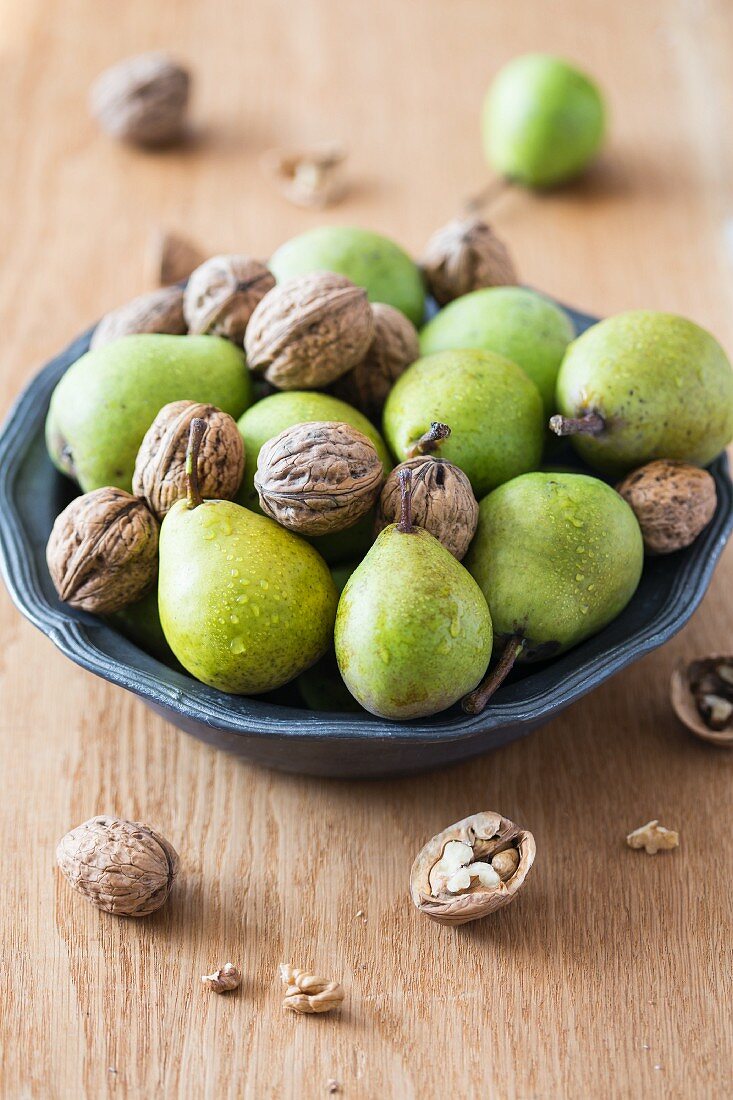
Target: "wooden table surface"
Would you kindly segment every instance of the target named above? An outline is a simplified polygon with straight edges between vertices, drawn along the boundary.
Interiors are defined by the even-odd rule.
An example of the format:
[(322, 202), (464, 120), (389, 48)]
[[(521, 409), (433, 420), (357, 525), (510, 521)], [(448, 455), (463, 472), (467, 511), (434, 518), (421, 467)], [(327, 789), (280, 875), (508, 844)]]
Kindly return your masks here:
[[(617, 677), (533, 736), (482, 759), (411, 780), (361, 783), (301, 779), (262, 771), (204, 746), (151, 715), (136, 699), (72, 665), (0, 595), (2, 941), (0, 1094), (8, 1098), (191, 1097), (420, 1097), (725, 1097), (733, 1092), (731, 983), (732, 755), (693, 741), (670, 714), (667, 683), (677, 657), (731, 648), (733, 554), (729, 551), (698, 614), (676, 640)], [(146, 242), (161, 225), (188, 232), (208, 248), (268, 254), (282, 240), (323, 220), (367, 225), (393, 235), (413, 252), (486, 177), (477, 132), (478, 107), (493, 70), (515, 53), (541, 47), (578, 59), (599, 79), (610, 100), (613, 129), (602, 160), (582, 184), (544, 198), (509, 193), (491, 214), (510, 242), (525, 280), (591, 312), (647, 307), (679, 311), (704, 324), (733, 351), (732, 198), (733, 9), (727, 0), (519, 0), (301, 0), (180, 0), (154, 5), (145, 0), (3, 0), (0, 4), (0, 305), (2, 410), (44, 361), (104, 310), (147, 288)], [(535, 832), (537, 865), (516, 905), (471, 927), (443, 930), (416, 913), (406, 894), (411, 860), (427, 838), (454, 820), (481, 809), (496, 809)], [(164, 831), (182, 854), (182, 872), (171, 903), (154, 918), (134, 923), (102, 915), (70, 891), (54, 866), (55, 843), (68, 828), (104, 810), (145, 821)], [(191, 149), (158, 155), (131, 152), (100, 135), (86, 113), (85, 94), (94, 74), (123, 55), (162, 46), (189, 60), (196, 73), (195, 114), (202, 136)], [(319, 139), (343, 140), (350, 147), (351, 198), (323, 215), (294, 209), (274, 193), (258, 167), (263, 149)], [(340, 1018), (284, 1016), (276, 967), (289, 960), (342, 980), (349, 999)], [(625, 848), (625, 833), (653, 817), (681, 831), (681, 849), (655, 858)], [(240, 993), (226, 998), (205, 993), (199, 976), (230, 958), (246, 973)]]

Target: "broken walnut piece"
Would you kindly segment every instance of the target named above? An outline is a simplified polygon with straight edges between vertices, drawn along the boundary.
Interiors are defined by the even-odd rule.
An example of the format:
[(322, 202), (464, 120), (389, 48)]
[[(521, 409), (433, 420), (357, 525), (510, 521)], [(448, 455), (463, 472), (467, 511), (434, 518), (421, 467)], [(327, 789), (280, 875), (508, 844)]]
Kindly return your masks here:
[(194, 270), (204, 262), (206, 257), (199, 247), (193, 242), (177, 233), (157, 230), (151, 238), (148, 249), (148, 263), (151, 281), (160, 286), (169, 286), (186, 280)]
[(458, 925), (483, 917), (512, 901), (524, 882), (534, 860), (536, 848), (533, 835), (495, 812), (482, 812), (455, 823), (431, 839), (416, 857), (410, 874), (410, 889), (413, 902), (420, 911), (439, 923), (447, 925)]
[(303, 1014), (317, 1014), (329, 1012), (339, 1007), (344, 999), (344, 991), (340, 983), (317, 977), (308, 971), (296, 968), (289, 964), (281, 964), (279, 968), (280, 976), (286, 988), (283, 1004), (283, 1009)]
[(321, 209), (340, 201), (346, 191), (341, 169), (348, 153), (340, 146), (335, 144), (324, 144), (302, 149), (270, 150), (262, 159), (263, 169), (274, 181), (285, 198), (296, 206)]
[(660, 826), (658, 820), (653, 820), (629, 833), (625, 841), (629, 847), (635, 849), (643, 849), (652, 856), (661, 850), (670, 850), (679, 846), (679, 835), (677, 831)]
[(694, 661), (684, 660), (679, 662), (673, 671), (670, 683), (670, 695), (673, 708), (678, 717), (694, 736), (721, 747), (733, 747), (733, 655), (711, 655)]
[(226, 962), (223, 966), (212, 973), (201, 977), (201, 981), (211, 990), (217, 993), (222, 993), (234, 990), (241, 984), (242, 976), (238, 968), (230, 962)]

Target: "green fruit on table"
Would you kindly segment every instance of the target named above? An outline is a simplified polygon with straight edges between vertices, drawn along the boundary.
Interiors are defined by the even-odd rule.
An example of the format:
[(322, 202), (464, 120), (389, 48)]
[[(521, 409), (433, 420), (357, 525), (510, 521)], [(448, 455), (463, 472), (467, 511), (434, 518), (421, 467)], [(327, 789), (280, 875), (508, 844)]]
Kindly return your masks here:
[(573, 325), (565, 311), (537, 293), (520, 287), (496, 287), (475, 291), (457, 299), (440, 311), (423, 329), (420, 337), (421, 351), (423, 355), (454, 349), (473, 348), (496, 353), (518, 364), (539, 389), (548, 418), (554, 410), (556, 378), (567, 347), (575, 335)]
[[(490, 608), (498, 648), (503, 651), (510, 668), (515, 658), (538, 659), (557, 655), (603, 628), (623, 610), (637, 589), (643, 566), (643, 539), (633, 510), (612, 488), (595, 478), (581, 474), (554, 474), (533, 472), (502, 485), (480, 502), (478, 531), (463, 563), (479, 584)], [(471, 712), (481, 710), (488, 695), (466, 705)], [(488, 683), (488, 694), (499, 684)], [(509, 669), (500, 667), (499, 676)]]
[[(306, 541), (267, 518), (229, 501), (200, 501), (195, 486), (190, 487), (188, 500), (177, 502), (164, 519), (160, 536), (159, 607), (162, 629), (174, 654), (189, 673), (210, 686), (236, 694), (257, 694), (273, 690), (298, 676), (321, 657), (331, 644), (338, 593), (324, 560)], [(190, 468), (197, 468), (194, 456)]]
[(533, 53), (515, 58), (502, 68), (495, 78), (485, 99), (482, 120), (484, 150), (488, 161), (500, 175), (531, 187), (544, 188), (559, 184), (579, 174), (595, 156), (602, 142), (605, 126), (605, 109), (599, 89), (589, 78), (563, 60), (545, 54)]
[(84, 492), (111, 485), (130, 491), (135, 461), (140, 444), (161, 407), (173, 401), (186, 400), (211, 404), (237, 419), (252, 402), (252, 382), (241, 350), (223, 338), (211, 336), (180, 336), (147, 334), (130, 335), (86, 353), (69, 368), (54, 390), (47, 420), (46, 435), (48, 450), (58, 468), (76, 479)]
[(447, 708), (476, 686), (486, 669), (492, 650), (492, 626), (487, 604), (477, 584), (459, 562), (429, 532), (411, 525), (409, 503), (410, 470), (402, 472), (405, 505), (400, 523), (387, 526), (348, 581), (339, 602), (335, 632), (335, 646), (339, 670), (349, 690), (364, 708), (376, 715), (397, 721), (429, 716)]
[[(290, 391), (271, 395), (253, 405), (241, 418), (238, 425), (243, 438), (247, 457), (244, 476), (237, 498), (239, 504), (261, 513), (254, 480), (259, 452), (262, 446), (287, 428), (300, 423), (330, 421), (346, 423), (360, 431), (374, 443), (385, 472), (391, 469), (392, 464), (386, 444), (373, 424), (360, 412), (344, 402), (330, 395), (312, 391)], [(360, 557), (372, 542), (374, 515), (372, 511), (351, 528), (335, 534), (322, 535), (309, 539), (329, 563), (349, 560)]]
[(460, 467), (470, 479), (475, 495), (479, 498), (503, 482), (537, 467), (541, 457), (545, 429), (542, 400), (538, 389), (521, 368), (509, 360), (494, 353), (468, 349), (442, 352), (417, 360), (397, 381), (386, 401), (383, 424), (386, 440), (400, 462), (409, 457), (411, 449), (436, 420), (451, 426), (451, 436), (442, 443), (440, 453), (442, 458)]
[(172, 652), (163, 632), (158, 609), (158, 594), (156, 586), (140, 600), (108, 616), (109, 622), (125, 636), (146, 652), (165, 664), (178, 666), (178, 662)]
[(682, 316), (652, 311), (631, 311), (603, 320), (582, 334), (569, 348), (559, 372), (557, 384), (557, 406), (561, 415), (552, 418), (550, 425), (558, 435), (569, 435), (578, 454), (592, 467), (610, 476), (618, 476), (655, 459), (677, 460), (704, 467), (725, 448), (733, 436), (733, 369), (722, 348), (708, 332)]
[(417, 326), (422, 322), (424, 310), (424, 285), (418, 267), (404, 251), (391, 240), (371, 231), (353, 227), (324, 226), (312, 229), (286, 242), (271, 257), (268, 265), (279, 283), (293, 276), (319, 271), (330, 271), (345, 276), (357, 285), (367, 290), (370, 301), (385, 303), (399, 309)]

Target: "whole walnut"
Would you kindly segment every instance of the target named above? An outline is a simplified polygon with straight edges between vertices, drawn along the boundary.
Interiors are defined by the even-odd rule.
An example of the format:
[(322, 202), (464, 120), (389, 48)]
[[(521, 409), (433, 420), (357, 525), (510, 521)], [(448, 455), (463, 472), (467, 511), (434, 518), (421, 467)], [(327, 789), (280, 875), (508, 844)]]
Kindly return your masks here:
[(58, 865), (72, 887), (82, 893), (97, 908), (116, 915), (137, 917), (149, 915), (159, 909), (167, 899), (178, 871), (179, 861), (176, 851), (165, 838), (144, 824), (102, 815), (91, 819), (66, 834), (59, 842), (56, 853)]
[(90, 346), (93, 349), (121, 338), (126, 335), (142, 333), (157, 333), (179, 335), (186, 334), (186, 325), (183, 312), (183, 290), (175, 286), (169, 286), (139, 296), (104, 315), (97, 325), (92, 335)]
[(104, 130), (114, 137), (144, 146), (161, 146), (170, 144), (180, 139), (184, 132), (190, 92), (190, 74), (185, 68), (163, 53), (152, 52), (124, 59), (103, 72), (94, 83), (90, 92), (90, 109)]
[(444, 305), (456, 298), (478, 289), (503, 285), (516, 285), (518, 281), (516, 270), (507, 248), (487, 224), (476, 216), (453, 220), (434, 234), (428, 242), (422, 261), (422, 266), (431, 294), (440, 305)]
[(223, 336), (238, 344), (242, 343), (249, 320), (255, 308), (265, 294), (275, 286), (274, 276), (262, 262), (245, 255), (234, 254), (212, 256), (192, 272), (184, 293), (184, 314), (191, 334), (211, 334)]
[(707, 471), (678, 461), (656, 460), (632, 472), (617, 486), (617, 490), (633, 509), (641, 529), (646, 551), (651, 555), (659, 555), (673, 552), (691, 544), (713, 517), (717, 504), (715, 481)]
[(74, 499), (56, 518), (46, 549), (47, 565), (60, 599), (74, 607), (100, 614), (113, 612), (140, 599), (156, 580), (158, 565), (158, 524), (144, 502), (115, 486), (94, 490)]
[(233, 499), (242, 480), (245, 458), (243, 441), (234, 419), (214, 406), (188, 401), (177, 401), (164, 405), (144, 437), (136, 459), (132, 485), (134, 495), (144, 499), (151, 510), (161, 520), (177, 500), (187, 496), (186, 457), (192, 421), (197, 417), (207, 423), (198, 454), (198, 485), (201, 496), (207, 499)]
[(397, 466), (388, 476), (382, 489), (377, 510), (376, 531), (400, 520), (401, 496), (400, 471), (406, 468), (412, 470), (412, 520), (415, 525), (425, 529), (442, 543), (458, 561), (463, 560), (478, 525), (479, 509), (468, 478), (462, 470), (448, 461), (428, 455), (418, 455)]
[(402, 312), (387, 304), (376, 303), (371, 306), (374, 323), (374, 336), (364, 359), (351, 370), (340, 377), (332, 387), (332, 391), (336, 396), (359, 409), (372, 421), (379, 422), (386, 398), (395, 381), (420, 354), (418, 333), (414, 326)]
[(374, 322), (366, 291), (340, 275), (324, 271), (290, 278), (269, 291), (255, 309), (245, 336), (245, 348), (249, 368), (263, 374), (270, 383), (283, 390), (322, 388), (329, 385), (361, 361), (367, 353), (374, 333)]
[(291, 426), (266, 443), (260, 450), (254, 483), (263, 511), (282, 525), (301, 534), (316, 535), (339, 531), (354, 525), (375, 504), (383, 479), (382, 464), (373, 443), (355, 428), (340, 422), (313, 422)]

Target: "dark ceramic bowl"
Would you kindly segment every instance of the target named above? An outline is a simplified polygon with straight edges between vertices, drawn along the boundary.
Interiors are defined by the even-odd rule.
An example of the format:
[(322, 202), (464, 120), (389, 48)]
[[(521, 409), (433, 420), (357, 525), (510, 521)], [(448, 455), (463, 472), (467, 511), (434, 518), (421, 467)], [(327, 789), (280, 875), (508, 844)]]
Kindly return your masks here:
[[(91, 329), (47, 365), (30, 383), (9, 414), (0, 437), (0, 548), (3, 575), (16, 606), (74, 662), (139, 696), (146, 705), (182, 729), (214, 745), (266, 765), (293, 772), (342, 777), (372, 777), (411, 773), (468, 758), (527, 734), (612, 675), (673, 636), (689, 619), (706, 591), (715, 566), (733, 526), (733, 489), (724, 455), (710, 466), (717, 485), (718, 508), (712, 521), (692, 547), (667, 557), (647, 560), (638, 592), (621, 616), (600, 633), (552, 662), (521, 667), (499, 691), (482, 715), (470, 717), (456, 709), (428, 719), (397, 724), (363, 713), (317, 713), (304, 709), (292, 688), (273, 696), (249, 698), (226, 695), (160, 663), (101, 620), (59, 603), (45, 564), (45, 546), (54, 519), (72, 496), (71, 485), (52, 467), (44, 446), (44, 420), (53, 388), (67, 367), (88, 349)], [(570, 311), (579, 333), (596, 319)]]

